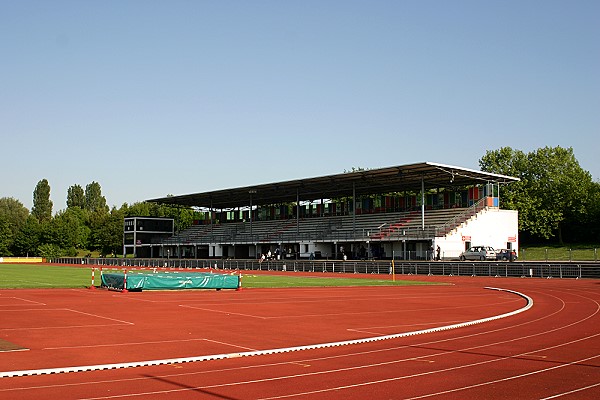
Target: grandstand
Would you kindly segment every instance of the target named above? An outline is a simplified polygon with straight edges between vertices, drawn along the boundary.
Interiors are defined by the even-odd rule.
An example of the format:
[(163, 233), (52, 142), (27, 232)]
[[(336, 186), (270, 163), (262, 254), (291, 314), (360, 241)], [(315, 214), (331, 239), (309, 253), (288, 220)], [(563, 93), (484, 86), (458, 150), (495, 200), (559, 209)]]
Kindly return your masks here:
[(125, 225), (129, 230), (124, 233), (124, 253), (142, 257), (209, 258), (257, 258), (270, 252), (274, 258), (395, 259), (430, 259), (439, 246), (441, 258), (454, 258), (471, 245), (481, 245), (518, 250), (518, 211), (501, 209), (501, 186), (519, 180), (512, 177), (430, 162), (424, 162), (377, 169), (355, 171), (347, 173), (154, 199), (147, 201), (194, 208), (204, 212), (204, 220), (197, 221), (188, 229), (165, 236), (164, 230), (155, 234), (144, 230), (144, 241), (136, 239), (137, 225), (143, 226), (143, 218), (126, 219)]

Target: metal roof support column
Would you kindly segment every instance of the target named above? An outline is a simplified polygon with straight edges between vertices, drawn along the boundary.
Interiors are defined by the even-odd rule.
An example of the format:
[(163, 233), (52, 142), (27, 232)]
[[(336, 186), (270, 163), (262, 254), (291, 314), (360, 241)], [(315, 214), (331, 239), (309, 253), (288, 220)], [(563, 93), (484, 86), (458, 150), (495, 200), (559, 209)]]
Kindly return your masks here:
[(500, 207), (500, 183), (498, 180), (497, 184), (498, 188), (497, 194), (498, 208)]
[(353, 182), (353, 215), (352, 213), (353, 217), (353, 239), (355, 239), (356, 225), (356, 199), (355, 182)]
[(422, 230), (426, 229), (425, 228), (425, 191), (424, 182), (424, 178), (422, 175), (421, 180), (421, 214), (422, 226)]
[(250, 199), (249, 220), (250, 224), (250, 241), (253, 241), (253, 231), (252, 233), (253, 225), (253, 219), (252, 200), (252, 194), (257, 192), (255, 190), (251, 190), (249, 191)]
[(299, 193), (299, 189), (297, 189), (296, 192), (296, 208), (297, 234), (297, 238), (299, 238), (299, 234), (300, 230), (299, 228), (300, 214), (300, 206)]
[[(126, 231), (125, 232), (126, 227), (124, 225), (123, 242), (123, 257), (125, 258), (127, 254), (126, 251), (125, 233)], [(124, 220), (124, 224), (126, 223)]]
[(134, 225), (133, 230), (134, 234), (133, 241), (134, 246), (133, 247), (133, 257), (136, 258), (137, 256), (137, 231), (138, 227), (137, 222), (137, 218), (134, 218)]
[(324, 200), (322, 196), (320, 200), (321, 204), (320, 211), (320, 213), (319, 217), (323, 217), (324, 215)]

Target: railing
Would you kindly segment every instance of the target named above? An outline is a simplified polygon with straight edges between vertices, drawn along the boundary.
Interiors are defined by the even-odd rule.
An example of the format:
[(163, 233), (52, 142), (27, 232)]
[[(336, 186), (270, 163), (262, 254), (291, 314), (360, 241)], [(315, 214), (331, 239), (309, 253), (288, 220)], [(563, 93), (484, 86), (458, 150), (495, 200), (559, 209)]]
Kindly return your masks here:
[(384, 240), (398, 240), (406, 238), (429, 239), (433, 238), (437, 231), (437, 226), (425, 226), (425, 228), (413, 226), (411, 227), (404, 227), (395, 231), (390, 231), (383, 235), (380, 232), (376, 234), (371, 234), (366, 236), (371, 240), (375, 240), (379, 239)]
[(437, 228), (437, 232), (436, 236), (444, 236), (458, 226), (485, 208), (487, 198), (485, 197), (478, 201), (461, 213), (457, 215), (445, 223), (441, 226)]
[[(302, 232), (286, 231), (278, 233), (273, 233), (267, 236), (261, 234), (239, 233), (235, 235), (225, 233), (219, 234), (208, 234), (200, 240), (181, 241), (171, 240), (163, 245), (190, 244), (233, 243), (239, 244), (260, 243), (290, 243), (302, 241), (310, 241), (319, 242), (328, 241), (376, 240), (376, 238), (372, 237), (369, 230), (355, 230), (350, 229), (340, 230), (325, 230), (315, 229), (309, 232)], [(402, 232), (387, 236), (382, 239), (391, 240), (398, 240), (404, 238), (421, 238), (425, 239), (432, 238), (436, 231), (436, 227), (432, 226), (428, 226), (423, 229), (420, 227), (407, 227)]]
[(458, 262), (436, 261), (396, 261), (392, 264), (391, 260), (374, 261), (370, 260), (355, 260), (351, 261), (333, 260), (290, 260), (268, 261), (251, 260), (183, 259), (146, 259), (124, 258), (57, 258), (49, 261), (52, 263), (61, 264), (95, 266), (151, 268), (180, 268), (231, 270), (260, 270), (269, 271), (350, 273), (373, 274), (392, 274), (392, 265), (394, 265), (394, 274), (405, 275), (483, 276), (492, 277), (566, 278), (600, 278), (600, 263), (594, 262), (569, 263), (521, 262)]

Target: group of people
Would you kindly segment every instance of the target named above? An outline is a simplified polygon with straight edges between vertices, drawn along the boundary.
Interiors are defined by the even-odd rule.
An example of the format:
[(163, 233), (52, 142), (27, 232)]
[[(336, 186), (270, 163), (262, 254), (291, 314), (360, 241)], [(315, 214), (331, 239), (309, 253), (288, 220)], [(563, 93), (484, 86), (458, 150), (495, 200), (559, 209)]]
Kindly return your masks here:
[(431, 247), (430, 251), (431, 259), (433, 260), (440, 261), (441, 259), (441, 249), (439, 245), (438, 245), (435, 250), (435, 253), (433, 247)]
[(268, 250), (267, 254), (263, 253), (261, 253), (261, 255), (259, 259), (259, 263), (261, 263), (265, 261), (266, 260), (270, 261), (271, 260), (279, 260), (280, 258), (281, 253), (279, 248), (276, 248), (274, 254), (272, 253), (270, 249)]

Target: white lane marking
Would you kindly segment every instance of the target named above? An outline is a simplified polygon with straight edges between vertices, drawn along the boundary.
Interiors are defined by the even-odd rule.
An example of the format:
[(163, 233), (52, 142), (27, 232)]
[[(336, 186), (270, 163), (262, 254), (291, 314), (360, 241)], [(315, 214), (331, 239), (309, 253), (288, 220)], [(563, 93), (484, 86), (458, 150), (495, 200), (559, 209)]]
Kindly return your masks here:
[(241, 357), (265, 355), (317, 349), (357, 344), (387, 340), (460, 328), (477, 324), (488, 322), (515, 315), (529, 310), (533, 305), (533, 299), (526, 295), (512, 290), (499, 288), (487, 287), (485, 289), (502, 291), (515, 294), (527, 300), (527, 304), (522, 308), (506, 313), (494, 316), (471, 321), (438, 327), (403, 333), (359, 339), (344, 341), (265, 350), (188, 357), (120, 363), (91, 365), (83, 366), (63, 367), (44, 369), (26, 370), (6, 371), (0, 373), (0, 378), (63, 373), (129, 368), (184, 363), (237, 358)]

